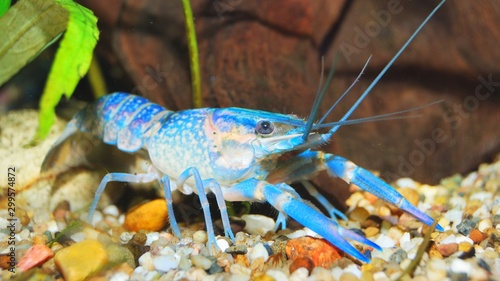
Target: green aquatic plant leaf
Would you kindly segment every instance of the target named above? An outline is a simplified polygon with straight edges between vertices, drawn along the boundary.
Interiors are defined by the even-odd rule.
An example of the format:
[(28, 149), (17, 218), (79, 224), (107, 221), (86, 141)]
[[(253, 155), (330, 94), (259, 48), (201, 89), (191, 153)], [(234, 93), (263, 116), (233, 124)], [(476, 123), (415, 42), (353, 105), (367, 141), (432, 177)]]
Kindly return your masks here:
[(202, 107), (201, 86), (201, 79), (199, 61), (198, 52), (198, 48), (195, 29), (193, 15), (189, 0), (182, 0), (183, 9), (185, 18), (186, 30), (186, 34), (188, 45), (189, 54), (190, 60), (191, 80), (193, 100), (193, 105), (196, 109)]
[(99, 32), (97, 26), (97, 19), (90, 10), (78, 4), (71, 0), (54, 0), (70, 13), (66, 31), (62, 39), (54, 61), (40, 101), (40, 107), (39, 126), (36, 136), (36, 140), (43, 139), (47, 134), (55, 121), (55, 108), (63, 95), (70, 98), (79, 81), (87, 72), (91, 64), (93, 52), (99, 36)]
[(2, 17), (7, 11), (10, 8), (11, 4), (11, 0), (1, 0), (0, 3), (0, 17)]
[[(0, 19), (0, 85), (2, 85), (47, 47), (66, 29), (69, 13), (62, 7), (53, 1), (47, 0), (20, 0), (7, 11)], [(4, 1), (0, 0), (3, 6)]]
[(59, 242), (57, 241), (64, 235), (66, 235), (70, 233), (75, 232), (81, 228), (82, 227), (82, 223), (81, 221), (73, 220), (68, 226), (55, 235), (54, 239), (51, 240), (48, 245), (50, 247), (52, 247), (55, 242)]

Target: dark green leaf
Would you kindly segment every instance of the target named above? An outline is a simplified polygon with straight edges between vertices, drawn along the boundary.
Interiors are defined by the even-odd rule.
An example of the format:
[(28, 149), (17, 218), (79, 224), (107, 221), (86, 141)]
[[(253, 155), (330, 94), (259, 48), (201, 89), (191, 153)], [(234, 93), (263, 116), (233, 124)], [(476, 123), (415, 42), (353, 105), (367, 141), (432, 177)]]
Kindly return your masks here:
[(54, 1), (48, 0), (21, 0), (11, 7), (5, 15), (0, 18), (0, 55), (0, 86), (4, 83), (41, 52), (46, 47), (62, 32), (66, 29), (68, 18), (68, 12)]

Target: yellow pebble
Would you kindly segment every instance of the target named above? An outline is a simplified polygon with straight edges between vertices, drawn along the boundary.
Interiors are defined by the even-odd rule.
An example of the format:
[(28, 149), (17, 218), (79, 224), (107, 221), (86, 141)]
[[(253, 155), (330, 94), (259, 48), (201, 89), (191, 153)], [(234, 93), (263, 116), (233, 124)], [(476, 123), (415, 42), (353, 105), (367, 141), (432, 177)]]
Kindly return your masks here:
[(390, 211), (389, 207), (385, 206), (382, 206), (377, 209), (377, 214), (382, 217), (386, 216), (390, 216), (391, 215), (391, 211)]
[(56, 253), (54, 259), (56, 266), (63, 276), (65, 280), (77, 281), (84, 280), (96, 273), (105, 266), (108, 260), (107, 253), (103, 245), (96, 240), (91, 239), (87, 239), (63, 249)]
[(364, 197), (361, 192), (354, 192), (346, 201), (346, 205), (352, 207), (353, 207), (357, 206), (360, 200), (364, 199)]
[(48, 240), (47, 236), (46, 236), (42, 234), (35, 234), (33, 237), (33, 244), (45, 244), (49, 241)]
[(339, 281), (357, 281), (360, 279), (357, 276), (350, 272), (345, 272), (340, 276)]
[(364, 221), (368, 218), (369, 214), (367, 210), (365, 208), (361, 207), (357, 207), (349, 214), (349, 218), (352, 220), (359, 222), (363, 222)]
[(375, 271), (374, 265), (370, 264), (363, 264), (361, 267), (361, 271), (363, 272), (367, 272), (371, 273), (374, 269)]
[(412, 205), (417, 206), (419, 202), (420, 197), (418, 193), (415, 189), (411, 188), (401, 188), (397, 190), (400, 191), (398, 192), (412, 204)]
[(367, 228), (366, 227), (365, 233), (366, 237), (372, 237), (376, 235), (380, 232), (379, 228), (371, 226)]
[(254, 281), (275, 281), (275, 279), (268, 275), (264, 274), (259, 276), (258, 276), (254, 278)]
[(459, 243), (459, 251), (468, 252), (472, 247), (472, 245), (470, 243), (466, 242), (463, 242)]
[(449, 202), (449, 198), (446, 196), (437, 196), (434, 201), (434, 205), (444, 205), (448, 203)]
[(429, 256), (430, 258), (434, 258), (443, 259), (443, 257), (440, 252), (436, 249), (431, 249), (429, 252)]
[(437, 245), (438, 244), (442, 241), (447, 237), (450, 235), (446, 233), (440, 233), (435, 237), (434, 241)]
[(151, 201), (135, 207), (127, 212), (125, 219), (124, 227), (130, 231), (148, 230), (153, 231), (158, 231), (164, 228), (168, 222), (168, 214), (166, 204), (164, 199), (157, 199), (152, 201)]
[(373, 276), (373, 273), (367, 271), (363, 271), (361, 276), (361, 280), (364, 281), (372, 281), (374, 280)]

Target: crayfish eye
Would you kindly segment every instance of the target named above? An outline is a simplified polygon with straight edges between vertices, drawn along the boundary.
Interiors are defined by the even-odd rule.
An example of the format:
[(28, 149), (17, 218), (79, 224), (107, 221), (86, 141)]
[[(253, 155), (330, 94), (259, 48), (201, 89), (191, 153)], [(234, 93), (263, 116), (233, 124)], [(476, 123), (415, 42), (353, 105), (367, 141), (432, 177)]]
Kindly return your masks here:
[(271, 122), (266, 120), (262, 120), (258, 122), (256, 126), (256, 130), (259, 134), (266, 135), (273, 133), (274, 129), (274, 124)]

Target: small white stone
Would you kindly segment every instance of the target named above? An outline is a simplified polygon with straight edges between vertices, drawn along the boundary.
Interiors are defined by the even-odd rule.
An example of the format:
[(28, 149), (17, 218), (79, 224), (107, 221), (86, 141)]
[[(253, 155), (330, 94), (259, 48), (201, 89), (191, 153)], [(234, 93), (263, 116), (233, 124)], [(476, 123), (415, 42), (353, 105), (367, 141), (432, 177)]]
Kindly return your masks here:
[(251, 234), (264, 236), (262, 235), (264, 235), (269, 231), (273, 230), (275, 226), (275, 221), (272, 219), (266, 216), (260, 215), (250, 215), (246, 214), (241, 217), (246, 223), (245, 228), (246, 231)]
[(409, 232), (405, 232), (401, 237), (399, 240), (399, 243), (401, 246), (407, 243), (411, 243), (410, 242), (411, 237)]
[(265, 247), (262, 243), (259, 243), (255, 245), (250, 253), (249, 252), (248, 258), (250, 262), (251, 262), (256, 259), (262, 257), (264, 258), (264, 263), (269, 258), (269, 254)]
[(424, 194), (424, 199), (425, 197), (424, 203), (428, 204), (432, 204), (435, 200), (436, 194), (437, 196), (438, 189), (432, 186), (430, 186), (425, 184), (419, 187), (419, 192), (423, 194)]
[(417, 184), (413, 179), (409, 178), (401, 178), (396, 181), (396, 185), (400, 187), (401, 188), (416, 188), (417, 186)]
[(170, 271), (167, 273), (171, 273), (176, 272), (174, 273), (172, 278), (167, 278), (163, 276), (162, 275), (163, 280), (186, 280), (187, 271)]
[(470, 200), (478, 200), (483, 202), (487, 201), (491, 201), (492, 197), (493, 199), (493, 194), (489, 192), (476, 192), (472, 194), (471, 195), (469, 199)]
[(217, 245), (222, 252), (225, 252), (226, 249), (229, 248), (229, 244), (227, 240), (222, 238), (221, 239), (217, 239), (216, 242)]
[[(47, 230), (52, 233), (54, 233), (60, 231), (55, 220), (51, 220), (47, 222)], [(96, 216), (97, 212), (98, 213), (97, 211), (94, 215), (94, 219)], [(102, 215), (100, 217), (102, 220)], [(94, 220), (93, 221), (94, 223)]]
[(457, 209), (462, 210), (466, 207), (466, 202), (465, 198), (458, 196), (453, 196), (449, 201), (449, 205), (454, 207), (453, 208), (453, 209)]
[(330, 281), (334, 281), (334, 278), (331, 271), (325, 268), (321, 267), (316, 267), (312, 270), (311, 274), (307, 280), (315, 280)]
[(355, 275), (356, 277), (361, 278), (362, 273), (360, 269), (357, 265), (353, 264), (351, 264), (344, 268), (345, 273), (346, 272), (349, 272)]
[(241, 274), (232, 274), (228, 277), (223, 280), (227, 281), (249, 281), (250, 279), (250, 275), (243, 274), (239, 273)]
[(122, 232), (120, 235), (120, 241), (122, 244), (126, 244), (127, 243), (132, 239), (133, 235), (132, 233), (128, 232)]
[(453, 225), (452, 229), (456, 232), (457, 230), (456, 226), (459, 225), (462, 220), (463, 212), (463, 210), (455, 209), (451, 209), (453, 210), (449, 210), (443, 217), (449, 221), (453, 223)]
[(21, 239), (21, 240), (25, 240), (25, 239), (29, 238), (30, 234), (30, 230), (26, 228), (24, 229), (20, 232), (19, 231), (19, 235)]
[(86, 237), (85, 233), (83, 232), (78, 232), (76, 233), (75, 233), (70, 236), (72, 240), (76, 241), (74, 242), (79, 242), (83, 241)]
[(457, 243), (457, 238), (456, 240), (455, 234), (454, 236), (453, 234), (448, 236), (439, 243), (441, 244), (446, 244)]
[(125, 214), (121, 214), (118, 219), (118, 223), (121, 225), (123, 225), (125, 221)]
[(211, 260), (204, 256), (200, 255), (194, 255), (192, 256), (191, 257), (191, 261), (193, 265), (201, 268), (205, 270), (207, 270), (211, 267), (213, 263), (212, 260)]
[(472, 245), (474, 244), (474, 241), (470, 238), (461, 234), (456, 234), (456, 243), (461, 244), (459, 243), (466, 242)]
[(406, 258), (406, 259), (402, 261), (399, 265), (399, 266), (402, 270), (406, 270), (410, 265), (412, 261), (411, 259)]
[(383, 281), (390, 280), (388, 276), (383, 272), (377, 272), (372, 275), (374, 281)]
[(149, 271), (142, 266), (137, 266), (134, 270), (131, 277), (130, 276), (130, 280), (140, 280), (144, 279), (143, 276)]
[(308, 270), (306, 268), (302, 267), (297, 269), (290, 275), (289, 280), (290, 281), (301, 281), (306, 280), (309, 274)]
[(191, 268), (192, 267), (192, 263), (190, 259), (185, 256), (181, 256), (181, 258), (179, 262), (178, 267), (181, 270), (187, 270)]
[(395, 246), (396, 244), (397, 243), (388, 236), (384, 234), (380, 234), (378, 238), (376, 239), (375, 243), (379, 245), (380, 247), (385, 248), (390, 248)]
[(159, 255), (161, 256), (156, 256), (151, 260), (153, 260), (154, 268), (159, 271), (166, 272), (173, 269), (177, 269), (178, 266), (180, 261), (180, 256), (178, 255)]
[(490, 205), (486, 205), (486, 202), (485, 205), (480, 206), (473, 214), (473, 217), (484, 219), (487, 219), (491, 217), (491, 215), (490, 211), (487, 206), (491, 206)]
[[(208, 277), (206, 271), (200, 268), (193, 268), (189, 270), (188, 270), (185, 275), (184, 274), (183, 280), (199, 280), (208, 281), (207, 278)], [(181, 280), (176, 278), (175, 280)]]
[(178, 245), (180, 245), (184, 246), (189, 245), (193, 243), (193, 239), (190, 237), (186, 237), (182, 238), (179, 242)]
[(129, 280), (130, 276), (126, 273), (121, 271), (113, 274), (108, 280), (111, 281), (125, 281)]
[(275, 280), (288, 280), (288, 278), (286, 274), (280, 270), (276, 269), (270, 269), (266, 271), (266, 275), (270, 276), (271, 277)]
[(146, 234), (147, 239), (145, 244), (146, 246), (150, 246), (152, 242), (158, 240), (159, 238), (159, 233), (157, 232), (151, 232)]
[(144, 269), (149, 270), (149, 271), (154, 270), (154, 266), (151, 254), (149, 253), (151, 252), (146, 252), (138, 259), (139, 265), (143, 267)]
[(304, 231), (306, 232), (306, 236), (314, 237), (318, 238), (322, 238), (322, 237), (312, 230), (306, 227), (304, 227)]
[(337, 266), (338, 267), (334, 267), (331, 271), (331, 275), (333, 276), (334, 280), (340, 280), (340, 278), (343, 273), (343, 269)]
[(302, 237), (306, 236), (306, 231), (302, 229), (300, 229), (296, 231), (289, 234), (286, 234), (286, 235), (289, 239), (293, 239)]
[(374, 258), (378, 258), (382, 259), (386, 261), (389, 261), (390, 257), (394, 252), (394, 250), (389, 248), (383, 248), (383, 250), (381, 251), (373, 251), (372, 254), (372, 259)]
[[(140, 279), (143, 279), (145, 281), (151, 281), (159, 279), (160, 274), (159, 273), (159, 272), (155, 270), (151, 270), (153, 271), (146, 272), (144, 276), (145, 277)], [(133, 278), (132, 280), (134, 280)]]
[(119, 212), (118, 208), (114, 205), (109, 205), (102, 210), (103, 214), (108, 215), (115, 217), (117, 217), (119, 216)]
[(160, 255), (173, 255), (175, 254), (175, 250), (168, 246), (164, 247), (160, 252)]
[(202, 243), (202, 244), (206, 243), (208, 239), (208, 236), (206, 232), (207, 231), (199, 230), (193, 234), (193, 241), (197, 243)]
[(6, 218), (0, 217), (0, 229), (7, 229), (7, 227), (9, 224), (9, 223)]
[(458, 259), (454, 259), (451, 263), (451, 271), (453, 272), (460, 273), (464, 273), (468, 275), (470, 275), (470, 274), (472, 270), (472, 265), (468, 262), (464, 260)]
[(91, 220), (91, 224), (92, 226), (96, 226), (96, 224), (103, 220), (103, 216), (101, 212), (99, 211), (95, 211), (93, 215)]
[[(239, 264), (232, 264), (230, 268), (230, 273), (236, 275), (243, 275), (248, 276), (249, 279), (251, 273), (251, 269), (243, 266)], [(249, 280), (248, 278), (247, 280)]]
[(187, 257), (193, 253), (193, 248), (192, 248), (188, 246), (183, 246), (179, 247), (176, 251), (176, 253), (182, 256), (186, 256)]
[(477, 172), (473, 172), (468, 175), (468, 176), (463, 179), (461, 183), (461, 187), (469, 187), (473, 186), (473, 185), (476, 180), (478, 176), (478, 174)]
[(480, 232), (485, 232), (488, 228), (492, 228), (493, 227), (491, 219), (487, 218), (489, 219), (484, 219), (479, 222), (478, 226), (478, 230), (482, 231)]

